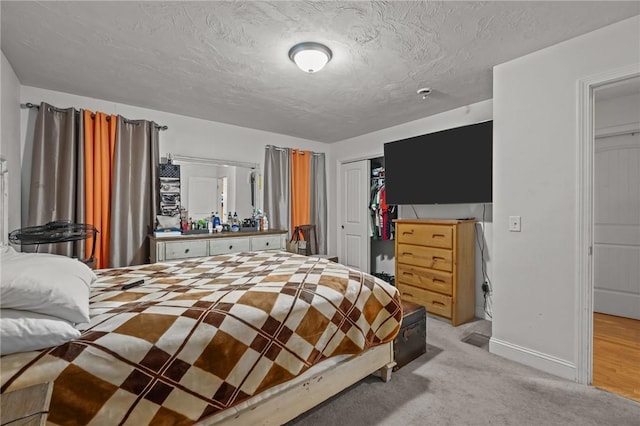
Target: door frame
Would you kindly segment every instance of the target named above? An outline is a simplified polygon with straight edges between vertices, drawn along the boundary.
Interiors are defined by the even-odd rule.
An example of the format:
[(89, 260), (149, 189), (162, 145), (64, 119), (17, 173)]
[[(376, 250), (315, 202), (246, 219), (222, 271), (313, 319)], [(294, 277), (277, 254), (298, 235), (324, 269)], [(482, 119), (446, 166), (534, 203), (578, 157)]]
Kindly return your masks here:
[(595, 132), (594, 113), (594, 89), (629, 78), (640, 76), (640, 62), (584, 78), (577, 81), (577, 173), (577, 200), (578, 204), (577, 215), (576, 244), (577, 266), (575, 322), (576, 326), (575, 352), (576, 368), (576, 379), (578, 383), (590, 385), (592, 381), (593, 369), (593, 322), (594, 288), (593, 244), (594, 234), (593, 208)]

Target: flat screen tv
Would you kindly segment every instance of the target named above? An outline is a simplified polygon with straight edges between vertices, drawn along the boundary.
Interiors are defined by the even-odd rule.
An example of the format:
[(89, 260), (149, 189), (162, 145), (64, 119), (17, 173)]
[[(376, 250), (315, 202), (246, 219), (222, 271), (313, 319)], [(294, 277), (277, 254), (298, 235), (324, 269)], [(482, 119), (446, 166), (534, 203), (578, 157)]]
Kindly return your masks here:
[(384, 144), (386, 203), (391, 204), (442, 204), (487, 203), (492, 202), (492, 120), (481, 123), (459, 127)]

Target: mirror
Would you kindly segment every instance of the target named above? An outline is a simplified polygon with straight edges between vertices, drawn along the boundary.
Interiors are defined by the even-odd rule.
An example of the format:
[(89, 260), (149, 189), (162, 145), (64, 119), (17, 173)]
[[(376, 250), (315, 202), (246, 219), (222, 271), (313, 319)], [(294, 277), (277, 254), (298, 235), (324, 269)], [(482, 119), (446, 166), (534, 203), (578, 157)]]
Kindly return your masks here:
[(260, 208), (258, 188), (261, 177), (258, 163), (245, 163), (225, 160), (167, 154), (167, 159), (171, 159), (172, 163), (180, 166), (180, 202), (187, 210), (187, 217), (197, 220), (210, 217), (212, 212), (217, 212), (222, 222), (226, 221), (229, 214), (237, 213), (238, 219), (251, 218), (254, 208)]

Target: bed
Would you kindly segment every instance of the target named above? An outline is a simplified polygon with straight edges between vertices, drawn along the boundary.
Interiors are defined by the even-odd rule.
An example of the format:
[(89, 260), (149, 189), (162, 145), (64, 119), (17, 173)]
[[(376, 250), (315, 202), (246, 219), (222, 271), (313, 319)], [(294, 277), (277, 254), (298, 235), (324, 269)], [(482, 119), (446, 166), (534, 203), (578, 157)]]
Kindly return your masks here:
[[(2, 393), (49, 381), (54, 383), (48, 419), (49, 424), (282, 424), (378, 369), (386, 380), (393, 362), (392, 342), (398, 332), (402, 317), (399, 295), (395, 288), (376, 278), (323, 259), (276, 251), (242, 253), (96, 271), (97, 279), (90, 287), (90, 322), (78, 325), (82, 335), (72, 341), (46, 349), (16, 353), (0, 357)], [(143, 279), (145, 284), (125, 290), (121, 286)]]

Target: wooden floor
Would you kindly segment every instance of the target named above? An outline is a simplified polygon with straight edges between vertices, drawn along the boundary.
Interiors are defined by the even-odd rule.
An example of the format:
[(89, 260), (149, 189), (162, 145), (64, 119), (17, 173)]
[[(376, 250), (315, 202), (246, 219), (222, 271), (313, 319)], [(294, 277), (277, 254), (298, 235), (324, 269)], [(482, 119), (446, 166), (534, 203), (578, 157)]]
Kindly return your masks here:
[(640, 320), (631, 319), (598, 313), (594, 313), (593, 376), (592, 384), (597, 387), (640, 402)]

